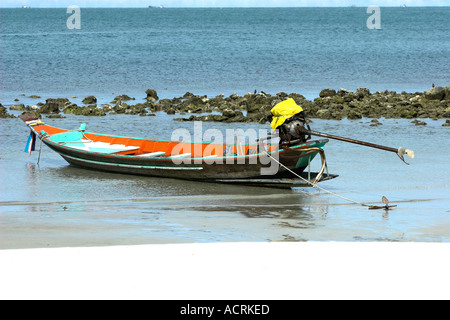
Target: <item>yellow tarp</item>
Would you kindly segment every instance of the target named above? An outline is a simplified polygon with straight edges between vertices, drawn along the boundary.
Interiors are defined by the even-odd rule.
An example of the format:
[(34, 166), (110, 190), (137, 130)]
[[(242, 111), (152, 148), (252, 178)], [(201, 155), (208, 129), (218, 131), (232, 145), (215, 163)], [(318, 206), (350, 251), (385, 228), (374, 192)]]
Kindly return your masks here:
[(287, 119), (304, 110), (301, 107), (297, 105), (293, 98), (281, 102), (274, 107), (271, 111), (273, 115), (273, 121), (271, 122), (271, 126), (274, 130), (284, 123)]

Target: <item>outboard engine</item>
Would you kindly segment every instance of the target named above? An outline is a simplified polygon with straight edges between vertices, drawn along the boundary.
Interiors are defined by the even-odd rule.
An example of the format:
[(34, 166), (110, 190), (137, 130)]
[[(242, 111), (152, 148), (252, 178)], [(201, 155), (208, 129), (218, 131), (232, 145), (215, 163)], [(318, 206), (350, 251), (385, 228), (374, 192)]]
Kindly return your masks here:
[(311, 131), (304, 111), (301, 112), (288, 119), (279, 127), (278, 126), (280, 138), (280, 144), (290, 144), (295, 141), (296, 142), (303, 143), (311, 139), (311, 135), (306, 135), (304, 131)]
[(272, 114), (269, 118), (271, 122), (271, 128), (279, 130), (280, 144), (281, 145), (296, 143), (303, 143), (311, 139), (311, 135), (306, 135), (305, 131), (311, 131), (305, 113), (301, 107), (297, 105), (293, 99), (288, 99), (278, 104), (271, 110)]

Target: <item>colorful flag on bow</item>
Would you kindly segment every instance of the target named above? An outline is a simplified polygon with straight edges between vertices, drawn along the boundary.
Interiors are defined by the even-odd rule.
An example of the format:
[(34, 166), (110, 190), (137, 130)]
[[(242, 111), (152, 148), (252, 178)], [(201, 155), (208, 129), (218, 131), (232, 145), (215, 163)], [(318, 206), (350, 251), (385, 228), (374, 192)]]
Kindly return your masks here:
[(31, 131), (29, 136), (28, 139), (24, 152), (28, 152), (29, 155), (31, 155), (31, 152), (34, 151), (35, 151), (36, 138), (36, 134), (32, 131)]

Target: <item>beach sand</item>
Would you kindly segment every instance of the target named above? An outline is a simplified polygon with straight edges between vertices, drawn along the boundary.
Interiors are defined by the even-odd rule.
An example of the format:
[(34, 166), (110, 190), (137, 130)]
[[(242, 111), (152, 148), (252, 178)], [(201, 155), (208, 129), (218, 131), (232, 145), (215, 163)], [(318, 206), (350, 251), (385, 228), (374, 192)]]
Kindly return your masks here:
[(1, 300), (18, 299), (107, 299), (192, 300), (292, 300), (315, 299), (449, 299), (450, 278), (447, 273), (450, 268), (448, 256), (449, 244), (429, 243), (348, 243), (326, 242), (293, 243), (274, 242), (262, 243), (185, 244), (36, 249), (0, 250), (0, 296)]

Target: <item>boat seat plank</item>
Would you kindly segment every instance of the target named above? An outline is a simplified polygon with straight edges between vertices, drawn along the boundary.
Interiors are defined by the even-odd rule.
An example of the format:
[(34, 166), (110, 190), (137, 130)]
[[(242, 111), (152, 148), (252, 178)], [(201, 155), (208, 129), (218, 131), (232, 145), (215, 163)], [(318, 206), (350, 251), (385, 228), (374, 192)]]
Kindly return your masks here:
[(175, 159), (180, 158), (184, 158), (191, 157), (191, 153), (184, 153), (186, 154), (181, 154), (172, 156), (169, 158)]
[(81, 142), (74, 142), (66, 143), (63, 145), (80, 150), (94, 152), (103, 153), (107, 153), (109, 154), (121, 152), (137, 150), (139, 149), (139, 147), (133, 146), (128, 146), (116, 144), (112, 145), (108, 143), (102, 142), (87, 142), (83, 143)]
[(138, 157), (142, 157), (149, 158), (158, 157), (166, 154), (164, 153), (166, 152), (156, 152), (152, 153), (148, 153), (137, 155)]

